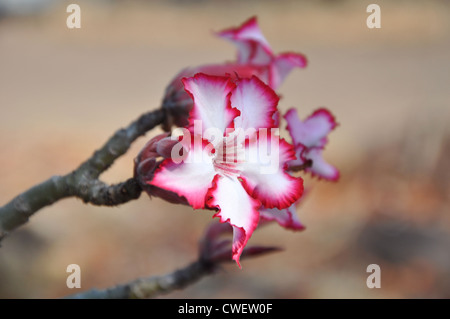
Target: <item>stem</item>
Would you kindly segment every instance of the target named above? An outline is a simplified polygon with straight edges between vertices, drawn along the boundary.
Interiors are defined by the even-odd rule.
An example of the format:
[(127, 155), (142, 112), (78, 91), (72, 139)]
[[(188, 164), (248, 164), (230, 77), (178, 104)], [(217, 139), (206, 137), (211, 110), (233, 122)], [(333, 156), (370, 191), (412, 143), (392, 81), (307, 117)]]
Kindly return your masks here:
[(134, 299), (153, 298), (159, 295), (169, 293), (177, 289), (181, 289), (199, 280), (206, 275), (212, 274), (215, 268), (214, 264), (200, 260), (198, 260), (183, 268), (175, 271), (175, 272), (160, 276), (154, 276), (145, 278), (141, 278), (127, 283), (103, 290), (93, 289), (66, 297), (70, 299)]
[(312, 167), (313, 161), (309, 159), (307, 160), (306, 160), (304, 164), (300, 165), (293, 166), (289, 166), (288, 169), (289, 171), (298, 172), (306, 169)]
[(6, 205), (0, 208), (0, 240), (2, 240), (8, 233), (21, 225), (26, 223), (32, 214), (44, 206), (48, 206), (61, 199), (68, 196), (65, 178), (60, 176), (54, 176), (46, 181), (33, 187), (16, 197)]
[(99, 176), (113, 164), (115, 160), (125, 153), (136, 139), (164, 121), (165, 115), (163, 110), (159, 109), (143, 114), (126, 128), (118, 130), (105, 144), (75, 170), (65, 176), (55, 176), (31, 188), (14, 198), (8, 203), (0, 208), (0, 241), (9, 233), (27, 222), (32, 215), (42, 208), (50, 205), (64, 198), (71, 197), (78, 197), (88, 204), (114, 206), (139, 198), (142, 191), (137, 181), (132, 178), (122, 183), (110, 186), (99, 180)]

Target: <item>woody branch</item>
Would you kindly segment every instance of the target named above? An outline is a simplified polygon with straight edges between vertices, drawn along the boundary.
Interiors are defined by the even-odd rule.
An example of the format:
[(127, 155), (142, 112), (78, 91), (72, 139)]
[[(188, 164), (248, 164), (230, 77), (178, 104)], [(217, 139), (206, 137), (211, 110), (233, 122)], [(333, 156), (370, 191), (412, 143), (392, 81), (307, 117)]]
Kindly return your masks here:
[(125, 154), (135, 140), (164, 121), (165, 115), (161, 108), (142, 115), (127, 127), (119, 130), (99, 149), (76, 169), (67, 175), (61, 176), (54, 176), (43, 182), (30, 188), (17, 196), (0, 208), (0, 241), (11, 232), (28, 221), (31, 216), (42, 208), (50, 205), (64, 198), (75, 197), (82, 199), (86, 203), (90, 203), (94, 205), (115, 206), (139, 198), (142, 190), (137, 181), (133, 177), (122, 183), (111, 185), (106, 184), (99, 179), (100, 175), (110, 167), (116, 159)]

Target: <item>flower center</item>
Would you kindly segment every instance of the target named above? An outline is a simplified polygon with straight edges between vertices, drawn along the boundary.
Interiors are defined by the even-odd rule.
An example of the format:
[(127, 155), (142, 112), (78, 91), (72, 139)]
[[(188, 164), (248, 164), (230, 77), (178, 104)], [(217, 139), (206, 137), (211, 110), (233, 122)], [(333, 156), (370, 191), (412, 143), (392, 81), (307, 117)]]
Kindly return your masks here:
[(245, 157), (245, 149), (243, 143), (244, 142), (240, 142), (237, 135), (232, 134), (229, 136), (224, 137), (220, 144), (216, 147), (214, 155), (213, 163), (216, 170), (224, 176), (235, 177), (239, 176), (241, 172), (241, 165), (244, 161)]

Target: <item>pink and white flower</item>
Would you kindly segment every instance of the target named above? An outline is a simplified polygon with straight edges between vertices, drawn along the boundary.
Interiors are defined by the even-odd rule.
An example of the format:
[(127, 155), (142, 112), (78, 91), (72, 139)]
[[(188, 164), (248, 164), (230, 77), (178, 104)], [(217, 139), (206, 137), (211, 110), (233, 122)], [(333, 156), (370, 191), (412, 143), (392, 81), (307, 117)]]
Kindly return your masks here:
[[(275, 55), (261, 31), (255, 16), (236, 28), (231, 28), (217, 33), (218, 36), (231, 42), (237, 46), (238, 52), (237, 61), (228, 63), (213, 64), (184, 69), (178, 74), (175, 77), (166, 89), (163, 101), (163, 107), (168, 113), (165, 129), (169, 130), (172, 124), (182, 127), (187, 125), (187, 119), (192, 106), (192, 100), (185, 91), (181, 79), (185, 77), (191, 77), (198, 73), (202, 73), (217, 76), (229, 76), (235, 80), (241, 78), (249, 78), (256, 76), (276, 91), (293, 68), (305, 68), (307, 64), (306, 57), (301, 54), (289, 52)], [(274, 117), (276, 120), (277, 113)]]
[(304, 230), (305, 226), (299, 221), (297, 214), (296, 209), (300, 202), (299, 200), (287, 208), (283, 209), (273, 208), (260, 208), (260, 217), (262, 221), (270, 222), (275, 221), (281, 226), (287, 229), (298, 231)]
[(230, 28), (217, 33), (217, 35), (233, 43), (238, 49), (237, 64), (251, 65), (256, 68), (260, 66), (258, 77), (275, 90), (280, 86), (292, 69), (297, 67), (302, 68), (306, 67), (307, 63), (306, 57), (302, 54), (289, 52), (275, 55), (259, 27), (256, 17), (252, 17), (240, 26), (235, 28)]
[[(278, 130), (273, 119), (279, 98), (271, 88), (256, 77), (233, 79), (229, 77), (200, 74), (181, 80), (193, 101), (193, 107), (190, 112), (189, 123), (181, 142), (185, 149), (183, 160), (166, 159), (161, 163), (147, 183), (161, 190), (165, 190), (182, 198), (195, 209), (212, 209), (217, 211), (214, 217), (219, 217), (222, 223), (228, 223), (233, 226), (233, 235), (232, 258), (239, 264), (240, 255), (256, 227), (260, 218), (259, 209), (286, 209), (299, 199), (303, 191), (303, 180), (299, 177), (293, 177), (285, 171), (286, 163), (295, 160), (295, 152), (293, 146), (275, 134)], [(195, 128), (197, 122), (201, 122), (201, 130)]]
[(297, 159), (288, 163), (289, 168), (293, 170), (297, 167), (303, 167), (309, 160), (313, 164), (303, 169), (315, 176), (333, 181), (337, 181), (340, 175), (338, 169), (325, 161), (321, 155), (327, 142), (327, 135), (338, 125), (333, 115), (327, 110), (322, 108), (317, 110), (302, 122), (299, 118), (296, 109), (291, 109), (286, 113), (284, 117), (288, 123), (287, 128), (292, 138), (296, 153)]

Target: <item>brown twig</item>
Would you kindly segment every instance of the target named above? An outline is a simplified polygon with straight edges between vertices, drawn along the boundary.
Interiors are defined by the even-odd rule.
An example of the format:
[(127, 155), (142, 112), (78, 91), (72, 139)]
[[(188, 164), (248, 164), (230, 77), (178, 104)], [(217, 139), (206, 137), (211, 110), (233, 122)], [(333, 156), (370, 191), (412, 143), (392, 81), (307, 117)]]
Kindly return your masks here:
[(212, 274), (215, 268), (214, 264), (201, 260), (199, 260), (190, 264), (186, 267), (165, 275), (159, 276), (154, 276), (146, 278), (140, 278), (125, 284), (118, 285), (114, 287), (102, 290), (93, 289), (66, 297), (69, 299), (134, 299), (153, 298), (165, 293), (171, 292), (177, 289), (181, 289), (199, 280), (206, 275)]
[(142, 190), (137, 181), (133, 178), (115, 185), (108, 185), (99, 180), (99, 176), (111, 166), (115, 160), (125, 153), (136, 139), (163, 122), (165, 117), (164, 110), (159, 109), (144, 114), (125, 128), (119, 130), (98, 150), (75, 170), (65, 176), (55, 176), (31, 188), (14, 198), (8, 203), (0, 208), (0, 241), (9, 233), (27, 222), (32, 215), (42, 208), (50, 205), (64, 198), (71, 197), (76, 197), (81, 199), (86, 203), (97, 205), (115, 206), (139, 198)]
[[(219, 268), (222, 263), (232, 263), (231, 240), (221, 238), (224, 236), (232, 236), (232, 228), (229, 224), (213, 222), (209, 226), (199, 244), (199, 253), (198, 260), (184, 267), (166, 275), (141, 278), (126, 283), (102, 290), (96, 289), (92, 289), (76, 294), (65, 297), (71, 299), (133, 299), (154, 298), (162, 294), (166, 294), (178, 289), (181, 289), (196, 282), (205, 276), (213, 274)], [(277, 247), (250, 246), (244, 249), (241, 258), (247, 258), (261, 256), (281, 250)]]

